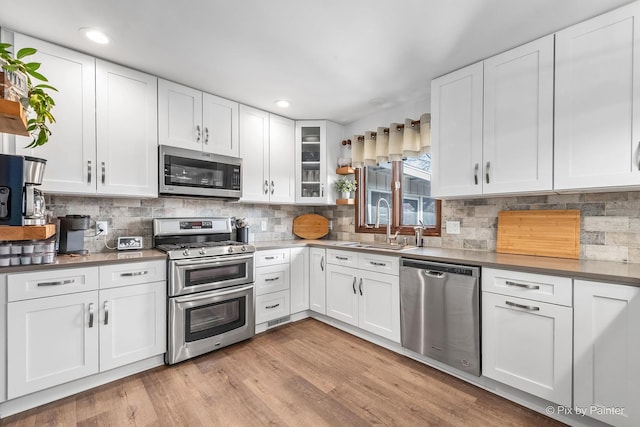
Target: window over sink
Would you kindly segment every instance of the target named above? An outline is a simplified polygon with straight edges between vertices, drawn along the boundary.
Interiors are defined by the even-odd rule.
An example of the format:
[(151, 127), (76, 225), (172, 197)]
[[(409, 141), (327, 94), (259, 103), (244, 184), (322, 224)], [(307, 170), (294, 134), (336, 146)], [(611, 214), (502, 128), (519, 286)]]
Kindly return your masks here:
[[(441, 201), (431, 197), (431, 154), (427, 153), (415, 158), (411, 158), (400, 161), (388, 162), (356, 169), (356, 178), (358, 182), (358, 195), (356, 205), (356, 231), (366, 233), (386, 233), (386, 223), (391, 222), (392, 233), (399, 231), (399, 234), (410, 235), (414, 234), (414, 227), (422, 223), (426, 227), (424, 235), (440, 236), (441, 212)], [(381, 198), (385, 199), (391, 208), (391, 215), (390, 219), (384, 202), (380, 206), (380, 228), (373, 228), (376, 221), (376, 207)]]

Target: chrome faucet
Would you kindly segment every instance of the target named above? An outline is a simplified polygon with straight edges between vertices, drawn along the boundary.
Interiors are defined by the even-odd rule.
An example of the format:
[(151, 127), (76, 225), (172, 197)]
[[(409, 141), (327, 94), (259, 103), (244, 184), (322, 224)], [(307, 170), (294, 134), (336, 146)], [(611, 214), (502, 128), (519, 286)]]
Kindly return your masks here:
[(389, 204), (385, 198), (379, 197), (376, 207), (376, 213), (375, 228), (379, 228), (380, 224), (380, 204), (383, 200), (387, 208), (387, 222), (386, 241), (388, 244), (392, 244), (392, 239), (395, 240), (398, 234), (398, 230), (392, 238), (391, 233), (391, 219), (392, 213), (391, 208)]

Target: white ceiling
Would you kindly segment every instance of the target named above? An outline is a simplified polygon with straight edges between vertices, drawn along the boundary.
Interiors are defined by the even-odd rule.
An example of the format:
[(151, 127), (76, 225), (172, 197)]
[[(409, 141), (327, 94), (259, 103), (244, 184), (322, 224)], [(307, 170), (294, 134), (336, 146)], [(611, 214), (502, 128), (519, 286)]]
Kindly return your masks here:
[[(630, 0), (260, 0), (56, 0), (2, 1), (0, 26), (53, 42), (215, 94), (296, 119), (328, 119), (345, 124), (381, 110), (428, 98), (430, 79), (625, 4)], [(79, 31), (80, 27), (94, 27), (104, 30), (112, 40), (108, 46), (96, 45), (84, 39)], [(281, 97), (291, 100), (291, 108), (279, 109), (273, 102)]]

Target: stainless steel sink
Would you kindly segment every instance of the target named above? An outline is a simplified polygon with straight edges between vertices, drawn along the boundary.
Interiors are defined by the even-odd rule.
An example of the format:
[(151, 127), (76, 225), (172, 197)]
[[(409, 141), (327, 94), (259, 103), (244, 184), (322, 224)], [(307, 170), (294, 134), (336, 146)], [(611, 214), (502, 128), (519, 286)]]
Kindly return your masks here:
[(347, 247), (364, 248), (376, 249), (395, 250), (406, 250), (415, 248), (415, 246), (409, 245), (388, 244), (380, 243), (370, 243), (348, 242), (337, 242), (332, 244), (335, 246)]

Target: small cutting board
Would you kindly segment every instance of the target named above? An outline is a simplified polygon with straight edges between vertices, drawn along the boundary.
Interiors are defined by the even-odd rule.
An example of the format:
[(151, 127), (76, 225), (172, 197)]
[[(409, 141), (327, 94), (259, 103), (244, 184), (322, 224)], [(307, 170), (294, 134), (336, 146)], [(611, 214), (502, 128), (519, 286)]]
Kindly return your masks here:
[(329, 221), (327, 218), (317, 214), (304, 214), (294, 218), (293, 223), (293, 233), (297, 236), (304, 239), (317, 239), (326, 236), (329, 232)]
[(498, 227), (496, 252), (514, 254), (531, 255), (578, 259), (580, 254), (580, 210), (533, 210), (531, 211), (502, 211), (498, 213)]

